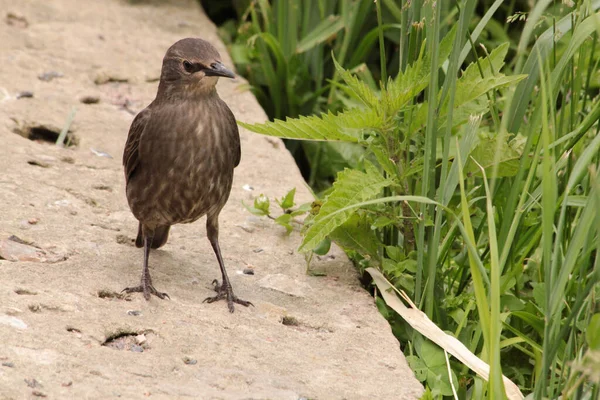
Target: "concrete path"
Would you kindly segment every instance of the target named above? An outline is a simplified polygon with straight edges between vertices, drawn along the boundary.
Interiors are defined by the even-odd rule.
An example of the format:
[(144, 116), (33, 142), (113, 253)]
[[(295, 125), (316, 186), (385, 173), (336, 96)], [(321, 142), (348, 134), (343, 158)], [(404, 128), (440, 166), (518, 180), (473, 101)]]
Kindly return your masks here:
[[(154, 98), (163, 54), (177, 39), (197, 35), (217, 45), (227, 66), (233, 66), (213, 26), (194, 1), (0, 0), (0, 255), (22, 261), (0, 260), (0, 399), (49, 398), (53, 399), (168, 398), (235, 399), (416, 399), (423, 391), (411, 372), (388, 325), (360, 285), (352, 265), (338, 249), (314, 266), (327, 272), (327, 277), (307, 277), (304, 256), (296, 252), (301, 237), (296, 232), (290, 236), (269, 220), (251, 216), (242, 205), (261, 193), (278, 198), (296, 186), (301, 203), (311, 199), (293, 160), (280, 141), (242, 131), (242, 163), (238, 166), (230, 200), (221, 216), (221, 246), (237, 295), (254, 303), (254, 308), (239, 307), (230, 315), (224, 302), (209, 305), (201, 301), (212, 293), (210, 282), (220, 274), (202, 222), (174, 227), (167, 246), (151, 255), (150, 263), (156, 288), (171, 295), (171, 300), (144, 300), (141, 295), (118, 296), (120, 289), (138, 282), (143, 252), (131, 245), (138, 226), (125, 201), (121, 154), (133, 116)], [(240, 121), (259, 122), (267, 117), (240, 80), (219, 82), (219, 92)], [(61, 149), (43, 140), (46, 136), (53, 140), (75, 110), (69, 138), (77, 146)], [(241, 273), (248, 266), (254, 267), (254, 276)], [(13, 234), (26, 244), (7, 239)]]

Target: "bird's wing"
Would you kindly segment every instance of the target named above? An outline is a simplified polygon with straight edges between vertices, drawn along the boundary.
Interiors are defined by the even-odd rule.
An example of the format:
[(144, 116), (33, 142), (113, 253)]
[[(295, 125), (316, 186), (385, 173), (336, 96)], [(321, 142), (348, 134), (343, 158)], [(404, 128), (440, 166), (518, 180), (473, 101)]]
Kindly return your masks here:
[(140, 140), (150, 116), (151, 110), (147, 108), (138, 113), (134, 119), (130, 127), (127, 140), (124, 151), (123, 158), (123, 163), (125, 171), (126, 183), (129, 181), (139, 163), (139, 146)]
[(230, 133), (233, 138), (234, 142), (233, 157), (234, 155), (234, 167), (237, 167), (239, 165), (241, 158), (241, 150), (239, 132), (235, 117), (227, 105), (225, 105), (227, 112), (227, 116), (229, 120), (225, 126), (233, 131)]

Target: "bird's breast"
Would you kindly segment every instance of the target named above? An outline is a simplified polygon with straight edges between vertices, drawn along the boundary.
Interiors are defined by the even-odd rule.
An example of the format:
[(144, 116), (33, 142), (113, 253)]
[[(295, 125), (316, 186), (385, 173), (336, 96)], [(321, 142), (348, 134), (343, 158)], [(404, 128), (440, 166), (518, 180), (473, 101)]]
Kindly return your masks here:
[[(211, 118), (209, 114), (204, 115), (196, 110), (190, 110), (172, 121), (171, 131), (145, 138), (142, 160), (144, 173), (140, 175), (136, 197), (141, 201), (153, 207), (144, 207), (144, 215), (136, 216), (139, 220), (150, 219), (169, 224), (193, 222), (205, 214), (218, 213), (227, 201), (232, 186), (234, 165), (232, 155), (236, 143), (232, 143), (222, 122), (217, 118)], [(130, 198), (130, 205), (135, 214), (135, 207)]]

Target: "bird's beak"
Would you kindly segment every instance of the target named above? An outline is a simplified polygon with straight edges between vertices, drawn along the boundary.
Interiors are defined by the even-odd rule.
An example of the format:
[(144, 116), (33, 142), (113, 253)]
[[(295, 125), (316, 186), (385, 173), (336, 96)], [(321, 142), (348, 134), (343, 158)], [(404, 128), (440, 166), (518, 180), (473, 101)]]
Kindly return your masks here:
[(204, 72), (206, 76), (214, 76), (231, 78), (235, 78), (235, 74), (224, 66), (221, 62), (216, 62), (212, 64), (211, 64), (209, 68), (204, 69)]

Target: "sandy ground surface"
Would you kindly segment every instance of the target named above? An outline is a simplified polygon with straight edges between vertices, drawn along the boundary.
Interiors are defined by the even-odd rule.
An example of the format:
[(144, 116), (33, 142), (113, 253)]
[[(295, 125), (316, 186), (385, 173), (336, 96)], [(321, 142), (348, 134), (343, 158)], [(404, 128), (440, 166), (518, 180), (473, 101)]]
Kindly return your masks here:
[[(242, 132), (242, 162), (237, 169), (231, 197), (220, 218), (222, 251), (237, 295), (254, 303), (254, 308), (239, 307), (230, 315), (224, 302), (205, 304), (201, 300), (212, 294), (210, 281), (221, 276), (206, 236), (203, 219), (194, 224), (174, 226), (167, 246), (151, 254), (150, 264), (156, 288), (171, 294), (171, 300), (144, 300), (141, 295), (117, 296), (122, 288), (138, 283), (143, 252), (131, 245), (138, 226), (125, 201), (121, 155), (132, 116), (154, 98), (163, 54), (171, 44), (182, 37), (201, 36), (217, 45), (227, 66), (232, 64), (214, 26), (194, 1), (164, 1), (0, 0), (0, 254), (20, 261), (0, 260), (0, 399), (50, 398), (59, 399), (157, 398), (250, 399), (416, 399), (423, 390), (408, 367), (391, 330), (357, 280), (353, 267), (338, 249), (313, 266), (327, 272), (325, 277), (306, 276), (304, 256), (295, 251), (301, 239), (296, 232), (290, 236), (270, 221), (251, 216), (240, 202), (249, 202), (260, 193), (280, 197), (295, 186), (301, 201), (311, 200), (293, 160), (280, 141)], [(263, 112), (250, 93), (242, 89), (243, 79), (219, 82), (218, 90), (239, 120), (254, 122), (266, 120)], [(42, 140), (44, 136), (54, 137), (65, 125), (72, 110), (76, 110), (69, 138), (78, 145), (62, 149)], [(7, 240), (12, 234), (34, 247)], [(255, 275), (241, 274), (249, 265), (255, 269)]]

